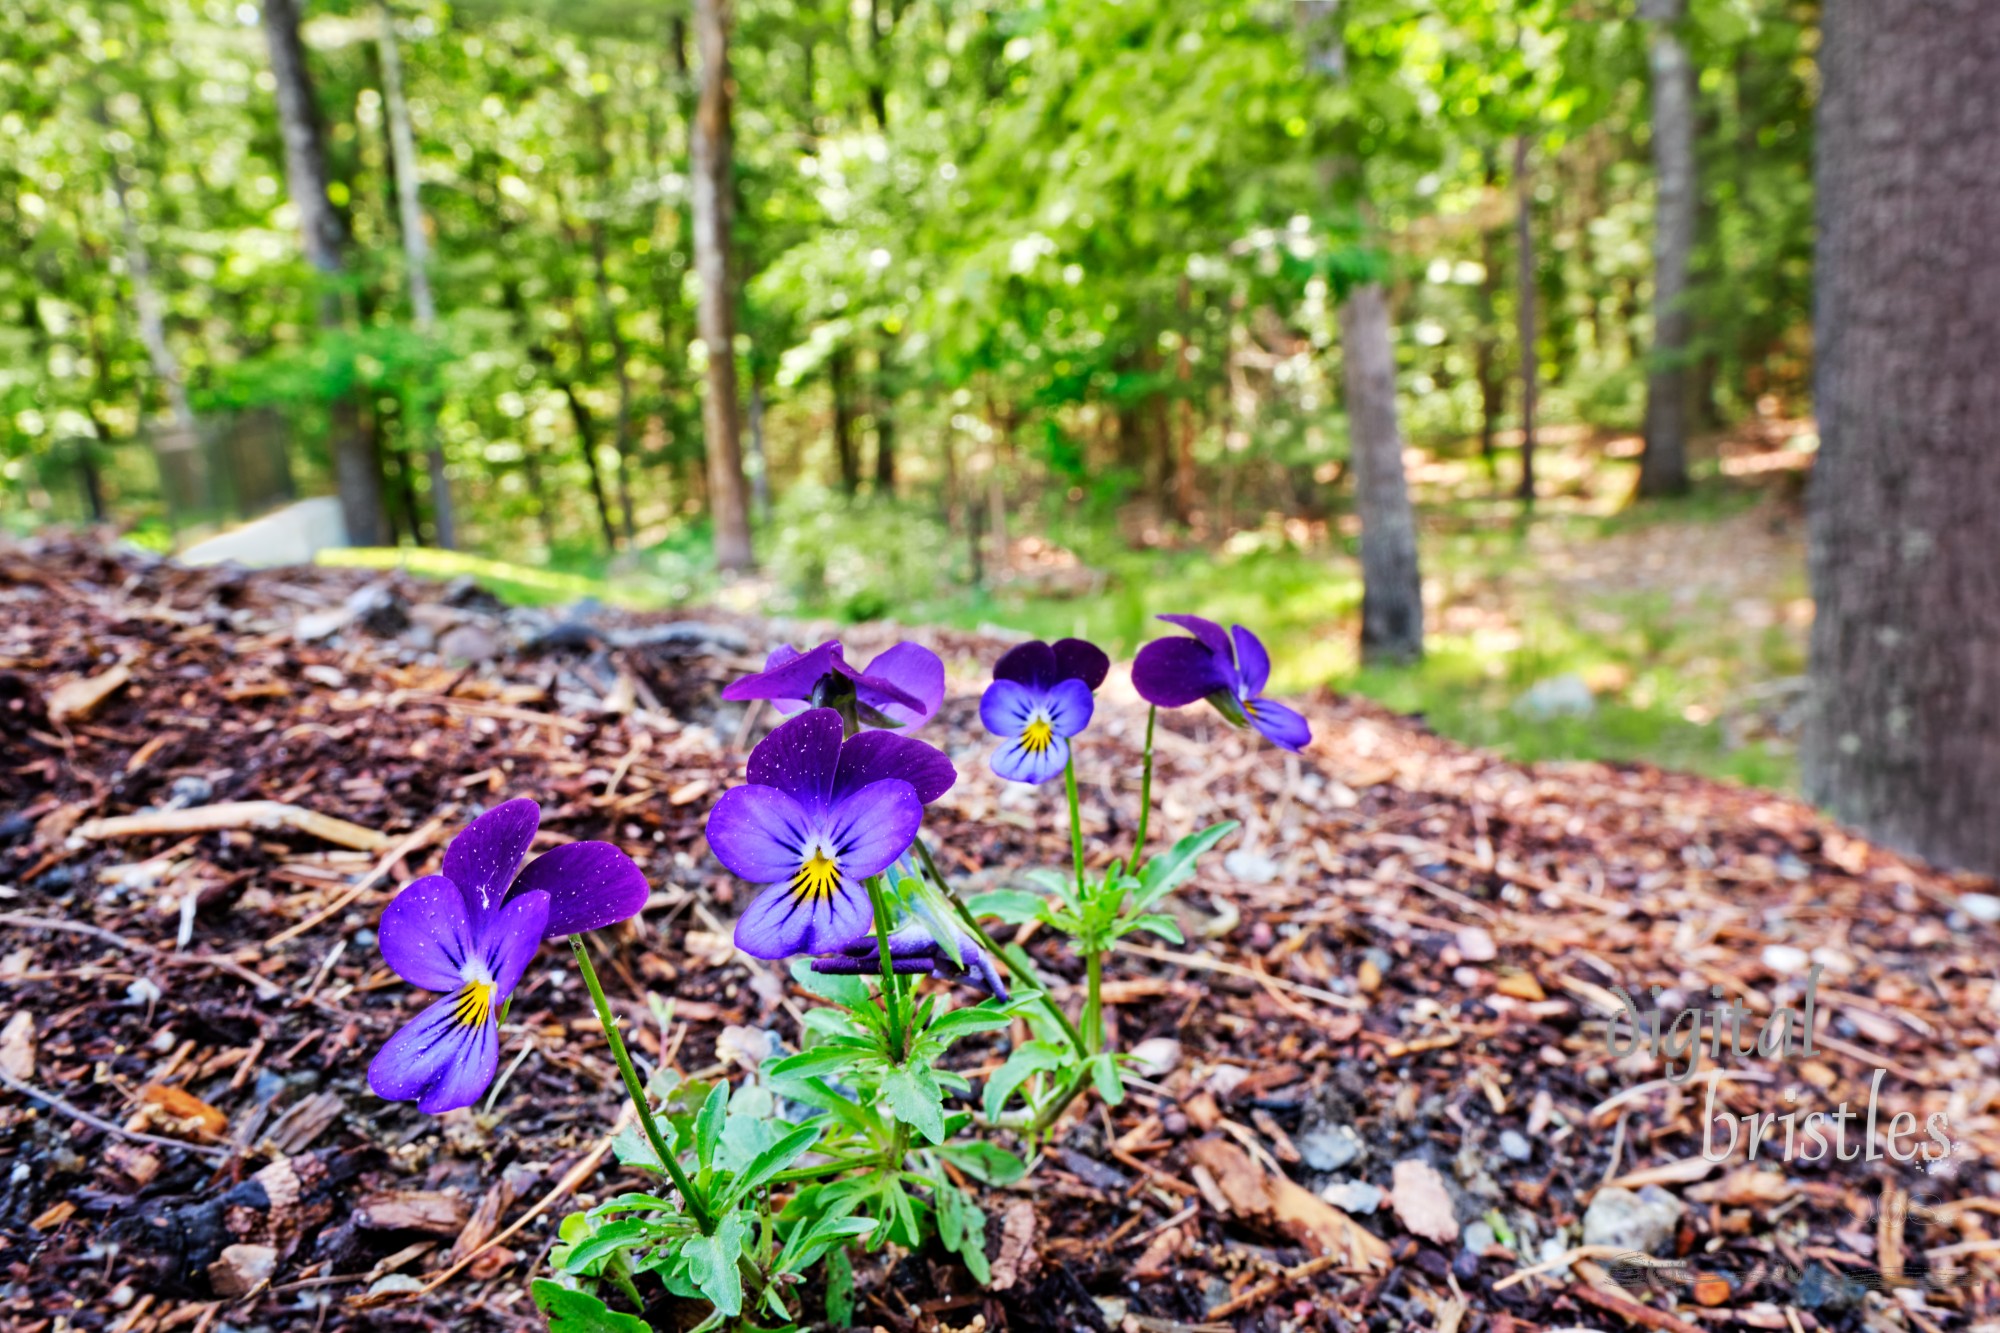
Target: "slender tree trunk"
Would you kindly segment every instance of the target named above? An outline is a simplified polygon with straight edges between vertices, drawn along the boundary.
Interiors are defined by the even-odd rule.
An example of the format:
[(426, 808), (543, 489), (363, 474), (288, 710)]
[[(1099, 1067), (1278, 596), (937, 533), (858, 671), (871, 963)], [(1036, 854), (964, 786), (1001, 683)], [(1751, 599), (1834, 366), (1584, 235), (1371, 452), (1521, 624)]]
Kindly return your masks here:
[(696, 267), (700, 282), (698, 320), (708, 359), (704, 415), (708, 486), (717, 565), (724, 571), (746, 571), (753, 566), (747, 495), (739, 434), (730, 249), (730, 184), (732, 156), (728, 57), (729, 0), (693, 0), (695, 35), (701, 61), (698, 100), (691, 141), (691, 187)]
[[(631, 425), (633, 390), (629, 364), (630, 356), (610, 293), (605, 237), (601, 222), (592, 220), (591, 239), (596, 302), (611, 346), (618, 399), (614, 425), (614, 446), (617, 457), (616, 482), (621, 523), (628, 550), (635, 543), (636, 533), (631, 483)], [(753, 442), (761, 450), (761, 419), (753, 415)], [(753, 413), (760, 410), (753, 381)]]
[[(403, 85), (400, 53), (388, 0), (378, 0), (379, 52), (406, 269), (415, 328), (427, 336), (435, 330), (436, 310), (429, 272), (428, 240), (424, 228), (415, 142)], [(418, 425), (424, 439), (435, 545), (446, 550), (456, 548), (456, 524), (441, 436), (437, 428), (433, 403), (426, 399)]]
[(1174, 445), (1173, 473), (1174, 515), (1182, 525), (1191, 524), (1196, 501), (1196, 487), (1194, 449), (1197, 430), (1196, 413), (1192, 393), (1192, 361), (1194, 328), (1191, 284), (1187, 276), (1183, 274), (1178, 285), (1177, 304), (1181, 318), (1182, 336), (1176, 359), (1176, 378), (1179, 384), (1178, 419)]
[[(263, 19), (286, 158), (288, 193), (299, 216), (305, 257), (326, 283), (319, 317), (324, 328), (338, 328), (343, 322), (341, 299), (334, 283), (343, 274), (346, 227), (328, 195), (329, 172), (313, 85), (300, 35), (297, 0), (263, 0)], [(356, 546), (381, 545), (388, 531), (383, 495), (381, 460), (362, 424), (359, 404), (349, 395), (330, 404), (330, 449), (348, 540)]]
[(876, 435), (874, 494), (884, 498), (893, 498), (896, 490), (896, 429), (894, 417), (895, 394), (891, 383), (890, 356), (886, 343), (877, 350), (872, 409)]
[(567, 401), (578, 438), (579, 449), (585, 461), (595, 508), (598, 515), (607, 551), (617, 551), (617, 539), (610, 506), (595, 452), (594, 417), (579, 396), (574, 383), (566, 380), (559, 385)]
[[(1504, 408), (1505, 388), (1499, 362), (1500, 332), (1497, 326), (1497, 302), (1500, 256), (1495, 227), (1481, 226), (1482, 277), (1478, 289), (1478, 315), (1480, 331), (1475, 346), (1475, 364), (1481, 404), (1480, 450), (1489, 481), (1498, 487), (1497, 427)], [(1489, 191), (1497, 189), (1499, 174), (1496, 152), (1489, 148), (1485, 154), (1485, 180)]]
[(1536, 267), (1533, 228), (1533, 187), (1529, 156), (1530, 140), (1524, 135), (1516, 138), (1514, 153), (1514, 171), (1517, 194), (1516, 238), (1517, 242), (1517, 313), (1520, 350), (1522, 446), (1518, 497), (1532, 505), (1536, 496), (1535, 463), (1537, 398), (1539, 372)]
[(748, 427), (750, 458), (750, 478), (756, 515), (761, 520), (768, 520), (771, 510), (770, 476), (764, 429), (765, 409), (761, 374), (752, 360), (748, 412)]
[(853, 408), (851, 400), (849, 353), (845, 347), (835, 348), (829, 357), (827, 369), (831, 401), (834, 442), (841, 489), (849, 498), (857, 494), (860, 480), (860, 466)]
[(1816, 395), (1821, 437), (1809, 498), (1809, 560), (1817, 608), (1812, 635), (1812, 705), (1803, 748), (1806, 793), (1873, 838), (1935, 861), (1991, 874), (2000, 868), (2000, 581), (1994, 561), (2000, 494), (2000, 231), (2000, 139), (1993, 122), (1993, 90), (2000, 87), (2000, 31), (1988, 0), (1831, 0), (1825, 10), (1818, 140)]
[(1378, 282), (1359, 285), (1338, 309), (1357, 509), (1362, 521), (1361, 556), (1364, 584), (1361, 647), (1364, 662), (1407, 662), (1421, 657), (1423, 650), (1423, 604), (1414, 515), (1407, 489), (1396, 409), (1394, 356), (1386, 292)]
[(175, 427), (192, 435), (197, 425), (188, 401), (180, 365), (166, 338), (163, 302), (153, 280), (149, 253), (129, 202), (121, 165), (114, 159), (109, 174), (121, 223), (128, 275), (133, 291), (133, 301), (140, 338), (148, 356), (150, 368), (164, 395)]
[(1655, 24), (1651, 45), (1652, 93), (1652, 148), (1658, 181), (1654, 249), (1654, 340), (1649, 363), (1644, 449), (1638, 490), (1642, 496), (1676, 495), (1688, 490), (1687, 443), (1690, 394), (1688, 358), (1693, 316), (1688, 306), (1689, 278), (1697, 217), (1697, 186), (1695, 147), (1695, 73), (1677, 29), (1686, 17), (1686, 0), (1641, 0), (1641, 15)]

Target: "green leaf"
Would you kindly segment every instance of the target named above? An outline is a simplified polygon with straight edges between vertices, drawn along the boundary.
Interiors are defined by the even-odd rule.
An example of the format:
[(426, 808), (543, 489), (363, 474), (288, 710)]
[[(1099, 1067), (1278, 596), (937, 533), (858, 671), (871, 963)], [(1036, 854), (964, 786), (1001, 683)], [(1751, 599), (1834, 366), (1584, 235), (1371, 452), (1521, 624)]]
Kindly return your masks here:
[(790, 971), (794, 980), (811, 993), (849, 1009), (860, 1010), (871, 1005), (871, 993), (863, 978), (856, 976), (823, 974), (813, 971), (810, 958), (799, 958), (793, 962)]
[(1100, 1097), (1107, 1106), (1117, 1106), (1125, 1099), (1125, 1092), (1123, 1082), (1118, 1070), (1116, 1056), (1109, 1052), (1092, 1058), (1090, 1062), (1090, 1074)]
[(563, 1265), (566, 1272), (582, 1273), (599, 1261), (621, 1251), (644, 1248), (671, 1232), (672, 1228), (663, 1224), (639, 1219), (626, 1219), (601, 1225), (589, 1236), (573, 1245)]
[(628, 1191), (596, 1205), (584, 1215), (593, 1221), (619, 1212), (652, 1211), (678, 1215), (680, 1210), (674, 1201), (662, 1196)]
[(962, 1143), (947, 1143), (938, 1149), (939, 1155), (973, 1178), (987, 1185), (1003, 1187), (1019, 1180), (1026, 1175), (1026, 1165), (1020, 1158), (995, 1144), (978, 1140)]
[(991, 1279), (990, 1268), (984, 1252), (986, 1215), (970, 1197), (947, 1181), (935, 1182), (937, 1220), (940, 1239), (948, 1250), (959, 1254), (974, 1278), (983, 1286)]
[(944, 1120), (941, 1091), (928, 1069), (920, 1065), (905, 1065), (890, 1070), (880, 1085), (881, 1094), (895, 1118), (919, 1130), (933, 1144), (941, 1142), (944, 1136)]
[(770, 1063), (764, 1067), (765, 1077), (773, 1079), (788, 1079), (832, 1076), (843, 1072), (874, 1052), (868, 1044), (853, 1040), (835, 1039)]
[(688, 1237), (680, 1248), (690, 1279), (721, 1315), (733, 1317), (741, 1312), (742, 1288), (738, 1264), (744, 1239), (751, 1227), (752, 1219), (739, 1210), (720, 1217), (713, 1234)]
[(1020, 924), (1039, 919), (1042, 915), (1045, 902), (1040, 896), (1025, 891), (1004, 889), (981, 893), (969, 899), (967, 906), (977, 916), (994, 918), (1009, 924)]
[(1065, 1062), (1067, 1048), (1050, 1041), (1036, 1041), (1017, 1046), (1003, 1066), (988, 1078), (984, 1092), (984, 1108), (988, 1121), (997, 1119), (1011, 1096), (1033, 1074), (1060, 1068)]
[(945, 1047), (966, 1036), (981, 1032), (998, 1030), (1009, 1026), (1012, 1017), (999, 1005), (981, 1004), (952, 1011), (931, 1024), (925, 1033), (925, 1037)]
[(695, 1121), (694, 1132), (696, 1153), (700, 1168), (706, 1170), (712, 1163), (723, 1133), (729, 1097), (729, 1085), (726, 1080), (718, 1083), (710, 1093)]
[(1118, 931), (1120, 936), (1142, 930), (1150, 932), (1177, 945), (1185, 942), (1184, 936), (1177, 922), (1170, 916), (1158, 913), (1147, 913), (1122, 922)]
[(1170, 850), (1149, 861), (1139, 873), (1141, 889), (1134, 899), (1134, 905), (1142, 910), (1148, 908), (1192, 876), (1197, 858), (1239, 827), (1237, 821), (1225, 820), (1178, 840)]
[(828, 1322), (833, 1328), (842, 1329), (852, 1327), (854, 1319), (854, 1277), (852, 1265), (844, 1249), (837, 1249), (828, 1255), (826, 1269), (827, 1287), (825, 1305)]
[(821, 1137), (825, 1126), (823, 1121), (815, 1121), (795, 1129), (759, 1155), (733, 1182), (717, 1205), (718, 1210), (728, 1210), (740, 1199), (762, 1186), (811, 1148)]
[(635, 1316), (613, 1311), (595, 1295), (564, 1286), (550, 1279), (538, 1278), (531, 1283), (531, 1297), (537, 1307), (549, 1320), (550, 1333), (651, 1333), (649, 1324)]

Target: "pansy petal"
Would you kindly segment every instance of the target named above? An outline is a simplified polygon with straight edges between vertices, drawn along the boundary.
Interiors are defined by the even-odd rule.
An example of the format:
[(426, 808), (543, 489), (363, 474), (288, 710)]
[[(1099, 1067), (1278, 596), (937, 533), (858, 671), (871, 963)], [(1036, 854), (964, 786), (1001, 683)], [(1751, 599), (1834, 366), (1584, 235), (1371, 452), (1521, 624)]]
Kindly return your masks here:
[(551, 908), (549, 893), (537, 890), (520, 894), (510, 899), (488, 926), (480, 941), (483, 957), (494, 984), (493, 1005), (495, 1009), (511, 995), (544, 938)]
[(908, 782), (916, 791), (919, 799), (928, 806), (953, 785), (957, 774), (949, 758), (935, 747), (895, 731), (868, 731), (846, 740), (841, 749), (831, 799), (837, 802), (846, 795), (873, 782), (893, 778)]
[(1081, 733), (1088, 725), (1093, 714), (1094, 700), (1089, 686), (1082, 679), (1072, 678), (1060, 682), (1047, 693), (1045, 701), (1052, 730), (1058, 736), (1073, 737)]
[(997, 748), (989, 761), (992, 771), (1007, 780), (1030, 784), (1039, 784), (1061, 775), (1068, 761), (1070, 751), (1068, 739), (1060, 735), (1053, 735), (1048, 745), (1039, 750), (1030, 750), (1017, 738)]
[(922, 822), (923, 806), (912, 784), (898, 779), (884, 779), (867, 785), (841, 798), (832, 809), (825, 831), (832, 844), (840, 874), (858, 881), (883, 871), (909, 848)]
[(498, 1031), (490, 1014), (473, 1024), (460, 1023), (461, 1001), (458, 995), (449, 995), (431, 1005), (391, 1037), (369, 1064), (368, 1079), (371, 1089), (383, 1099), (396, 1101), (417, 1099), (419, 1111), (436, 1114), (474, 1104), (491, 1084), (498, 1068)]
[(1085, 640), (1074, 638), (1063, 638), (1052, 645), (1058, 679), (1080, 679), (1093, 692), (1101, 685), (1109, 670), (1110, 660), (1101, 648)]
[(1195, 702), (1216, 690), (1229, 688), (1231, 683), (1219, 659), (1197, 639), (1166, 638), (1152, 641), (1141, 648), (1134, 661), (1131, 672), (1133, 686), (1142, 698), (1159, 707), (1176, 708)]
[(498, 906), (530, 847), (539, 824), (540, 810), (536, 801), (523, 798), (504, 802), (471, 821), (450, 843), (443, 856), (442, 871), (460, 889), (475, 917)]
[(705, 831), (712, 853), (733, 873), (752, 883), (765, 884), (788, 879), (800, 868), (803, 848), (812, 835), (811, 817), (796, 799), (774, 787), (753, 783), (731, 789), (722, 796), (709, 815)]
[(1247, 695), (1255, 696), (1264, 689), (1270, 675), (1270, 659), (1261, 641), (1250, 631), (1239, 625), (1232, 628), (1236, 659), (1242, 689)]
[(1213, 653), (1225, 658), (1231, 658), (1231, 644), (1228, 635), (1219, 624), (1201, 617), (1188, 614), (1163, 614), (1156, 618), (1188, 630)]
[(1305, 718), (1293, 709), (1267, 699), (1258, 698), (1245, 701), (1244, 710), (1252, 726), (1273, 743), (1291, 751), (1300, 751), (1310, 740), (1310, 730)]
[(1058, 656), (1048, 643), (1036, 640), (1020, 644), (1008, 650), (994, 665), (993, 676), (996, 681), (1013, 681), (1039, 691), (1048, 688), (1059, 678)]
[(475, 947), (471, 919), (464, 896), (454, 882), (442, 874), (422, 877), (403, 888), (384, 910), (378, 924), (378, 942), (385, 963), (402, 979), (427, 991), (448, 992), (462, 984), (461, 967)]
[(748, 780), (789, 794), (808, 809), (822, 809), (830, 794), (841, 748), (843, 724), (839, 713), (831, 708), (815, 708), (801, 714), (774, 728), (752, 751), (745, 771)]
[(1019, 736), (1042, 701), (1042, 692), (1038, 689), (1013, 680), (995, 680), (983, 693), (980, 706), (981, 721), (988, 731), (997, 736), (1011, 739)]
[(867, 929), (872, 917), (872, 905), (862, 883), (842, 877), (828, 893), (800, 892), (790, 883), (773, 884), (758, 895), (737, 923), (734, 934), (736, 946), (753, 957), (772, 960), (802, 953), (815, 954), (836, 951)]
[(922, 726), (935, 714), (944, 696), (945, 676), (942, 662), (936, 653), (917, 643), (904, 640), (872, 659), (857, 680), (857, 697), (907, 727)]
[(551, 938), (602, 928), (638, 914), (650, 894), (644, 872), (623, 852), (608, 842), (592, 841), (560, 845), (529, 863), (514, 884), (513, 896), (539, 891), (547, 894), (550, 906), (544, 936)]
[(815, 686), (822, 677), (844, 665), (841, 644), (836, 640), (830, 640), (804, 653), (785, 644), (773, 650), (767, 658), (765, 670), (733, 681), (722, 692), (723, 700), (742, 701), (756, 699), (809, 700)]

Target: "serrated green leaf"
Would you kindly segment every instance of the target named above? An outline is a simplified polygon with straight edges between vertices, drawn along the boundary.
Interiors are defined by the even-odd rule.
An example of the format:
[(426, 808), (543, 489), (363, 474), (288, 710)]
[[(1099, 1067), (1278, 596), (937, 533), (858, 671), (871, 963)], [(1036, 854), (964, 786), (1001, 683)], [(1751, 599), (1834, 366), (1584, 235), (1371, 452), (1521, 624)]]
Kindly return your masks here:
[(985, 1214), (969, 1196), (946, 1181), (938, 1181), (935, 1189), (937, 1220), (940, 1239), (947, 1249), (960, 1255), (974, 1279), (984, 1286), (990, 1279), (990, 1269), (985, 1253)]
[(701, 1294), (713, 1304), (718, 1314), (733, 1318), (742, 1311), (742, 1287), (738, 1264), (744, 1239), (752, 1224), (750, 1217), (741, 1211), (729, 1213), (718, 1219), (714, 1232), (708, 1235), (695, 1235), (683, 1241), (679, 1249), (689, 1276)]
[(602, 1300), (592, 1294), (564, 1286), (550, 1279), (538, 1278), (531, 1283), (531, 1299), (548, 1319), (550, 1333), (651, 1333), (650, 1327), (642, 1318), (610, 1310)]
[(883, 1099), (896, 1119), (917, 1129), (933, 1144), (941, 1142), (944, 1136), (944, 1120), (941, 1090), (928, 1069), (920, 1065), (906, 1065), (891, 1069), (881, 1082), (880, 1091)]

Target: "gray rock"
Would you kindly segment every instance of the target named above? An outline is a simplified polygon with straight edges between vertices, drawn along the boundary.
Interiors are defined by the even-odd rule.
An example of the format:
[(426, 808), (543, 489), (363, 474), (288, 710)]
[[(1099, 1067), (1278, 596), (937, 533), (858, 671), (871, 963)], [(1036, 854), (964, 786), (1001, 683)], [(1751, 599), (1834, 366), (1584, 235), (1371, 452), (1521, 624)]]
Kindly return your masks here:
[(1512, 707), (1515, 713), (1522, 716), (1545, 719), (1565, 716), (1588, 717), (1595, 712), (1595, 697), (1582, 677), (1574, 673), (1566, 673), (1538, 681), (1516, 699)]
[(1366, 1153), (1366, 1145), (1356, 1130), (1350, 1125), (1323, 1125), (1298, 1136), (1296, 1144), (1307, 1166), (1314, 1171), (1327, 1172), (1339, 1170), (1360, 1159)]
[(1461, 1241), (1464, 1250), (1475, 1255), (1482, 1254), (1489, 1247), (1497, 1243), (1497, 1236), (1491, 1225), (1483, 1219), (1477, 1219), (1467, 1224), (1462, 1233)]
[(1532, 1156), (1532, 1145), (1526, 1137), (1514, 1129), (1503, 1130), (1499, 1138), (1499, 1147), (1504, 1156), (1513, 1162), (1528, 1162)]
[(438, 643), (438, 653), (449, 661), (471, 663), (486, 662), (499, 656), (503, 650), (502, 642), (492, 631), (478, 624), (469, 623), (460, 625), (444, 634)]
[(196, 775), (185, 775), (175, 779), (171, 784), (169, 798), (161, 808), (168, 810), (176, 810), (208, 805), (214, 798), (214, 786), (207, 778)]
[(1617, 1186), (1598, 1191), (1583, 1218), (1582, 1243), (1663, 1256), (1671, 1249), (1684, 1207), (1676, 1197), (1655, 1185), (1647, 1185), (1638, 1193)]
[(1320, 1197), (1328, 1203), (1350, 1214), (1361, 1215), (1371, 1214), (1380, 1206), (1385, 1193), (1379, 1188), (1365, 1181), (1347, 1180), (1336, 1180), (1322, 1187), (1319, 1192)]

